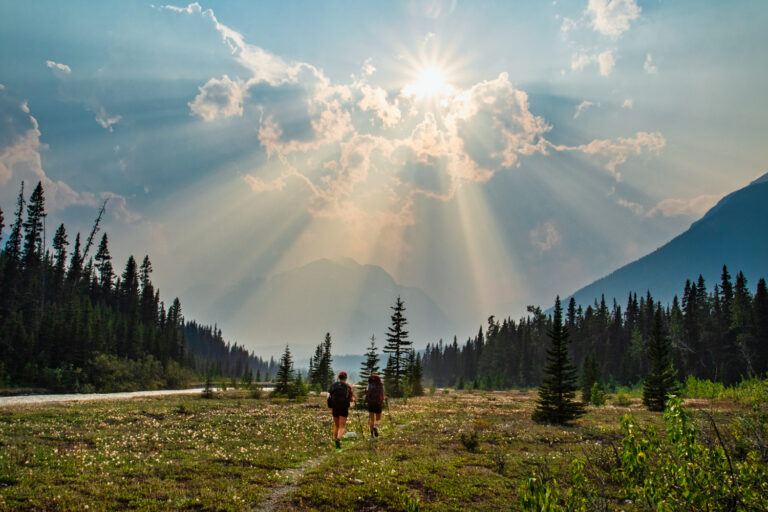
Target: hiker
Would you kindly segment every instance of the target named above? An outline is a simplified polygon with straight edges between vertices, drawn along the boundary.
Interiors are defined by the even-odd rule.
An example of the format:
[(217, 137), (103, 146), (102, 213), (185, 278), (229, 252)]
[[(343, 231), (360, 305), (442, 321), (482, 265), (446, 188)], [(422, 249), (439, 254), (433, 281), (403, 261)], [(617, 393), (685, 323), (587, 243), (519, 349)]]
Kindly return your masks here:
[(337, 449), (341, 447), (341, 439), (345, 432), (347, 419), (349, 412), (350, 403), (356, 400), (353, 388), (347, 384), (347, 372), (341, 371), (338, 375), (338, 381), (333, 383), (328, 391), (329, 395), (327, 401), (328, 407), (332, 409), (333, 421), (333, 438)]
[(373, 373), (368, 380), (368, 386), (365, 392), (365, 399), (369, 413), (369, 427), (372, 438), (377, 438), (379, 434), (378, 429), (381, 423), (382, 407), (385, 397), (383, 384), (379, 375)]

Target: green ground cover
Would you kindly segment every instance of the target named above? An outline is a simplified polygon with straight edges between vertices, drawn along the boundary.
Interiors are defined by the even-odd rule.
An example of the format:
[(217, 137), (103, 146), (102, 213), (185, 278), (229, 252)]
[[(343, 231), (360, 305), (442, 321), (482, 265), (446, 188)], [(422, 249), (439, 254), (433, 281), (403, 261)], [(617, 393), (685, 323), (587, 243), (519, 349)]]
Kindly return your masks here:
[[(569, 465), (575, 457), (587, 457), (591, 470), (609, 469), (621, 443), (620, 416), (631, 411), (639, 425), (665, 430), (661, 414), (646, 412), (635, 397), (628, 406), (589, 407), (585, 416), (567, 428), (542, 425), (530, 421), (536, 392), (449, 392), (394, 402), (386, 412), (380, 439), (367, 440), (366, 413), (352, 411), (349, 430), (364, 431), (365, 439), (345, 442), (341, 451), (334, 450), (330, 441), (330, 417), (322, 397), (313, 396), (301, 403), (250, 398), (246, 391), (233, 390), (209, 400), (194, 396), (173, 396), (119, 401), (7, 407), (0, 410), (0, 510), (74, 510), (155, 509), (228, 510), (365, 510), (519, 510), (518, 492), (532, 475), (555, 478), (563, 489), (570, 485)], [(707, 431), (705, 416), (712, 416), (725, 434), (744, 407), (729, 399), (717, 401), (689, 400), (686, 405), (693, 418), (700, 417), (704, 435)], [(634, 505), (624, 502), (619, 489), (609, 480), (599, 487), (610, 508), (631, 510)]]

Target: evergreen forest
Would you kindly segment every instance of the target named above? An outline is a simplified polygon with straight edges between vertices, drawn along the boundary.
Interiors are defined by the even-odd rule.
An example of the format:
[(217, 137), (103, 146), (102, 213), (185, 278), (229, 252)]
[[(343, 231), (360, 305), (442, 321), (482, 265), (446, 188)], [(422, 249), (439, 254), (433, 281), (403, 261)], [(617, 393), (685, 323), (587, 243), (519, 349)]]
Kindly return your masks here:
[[(597, 373), (608, 387), (636, 385), (652, 371), (654, 328), (656, 322), (656, 336), (668, 341), (671, 361), (679, 379), (683, 380), (688, 376), (733, 384), (747, 377), (764, 375), (768, 369), (768, 292), (765, 279), (760, 278), (753, 293), (743, 273), (738, 272), (734, 280), (724, 265), (720, 280), (710, 291), (702, 277), (685, 283), (681, 300), (675, 295), (671, 305), (663, 305), (648, 291), (645, 296), (629, 293), (624, 308), (615, 299), (609, 307), (604, 297), (584, 309), (571, 298), (564, 313), (564, 326), (570, 339), (569, 350), (572, 360), (582, 372), (585, 366), (597, 367)], [(439, 387), (498, 389), (536, 387), (542, 382), (554, 319), (539, 307), (528, 306), (528, 316), (516, 322), (509, 317), (501, 321), (491, 316), (484, 331), (481, 326), (476, 336), (461, 344), (454, 338), (453, 343), (428, 344), (421, 360), (425, 378)]]
[[(13, 215), (9, 219), (9, 233), (0, 252), (0, 386), (36, 388), (59, 392), (111, 391), (184, 387), (203, 374), (240, 377), (248, 370), (266, 375), (276, 370), (275, 361), (266, 362), (239, 346), (224, 342), (220, 329), (184, 321), (180, 299), (164, 302), (151, 280), (153, 268), (148, 255), (139, 262), (131, 255), (121, 270), (114, 268), (107, 232), (96, 242), (102, 216), (108, 203), (102, 207), (87, 239), (77, 232), (73, 238), (62, 223), (55, 230), (51, 247), (47, 247), (45, 232), (45, 193), (40, 182), (27, 198), (22, 183)], [(5, 226), (4, 212), (0, 208), (0, 238)]]

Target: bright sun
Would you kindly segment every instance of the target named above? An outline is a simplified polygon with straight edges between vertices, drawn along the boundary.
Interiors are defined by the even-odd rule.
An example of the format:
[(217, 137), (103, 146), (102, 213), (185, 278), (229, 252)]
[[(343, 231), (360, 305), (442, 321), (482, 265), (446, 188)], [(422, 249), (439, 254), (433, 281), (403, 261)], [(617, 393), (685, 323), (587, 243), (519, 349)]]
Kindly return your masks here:
[(447, 95), (452, 89), (450, 85), (446, 83), (445, 76), (441, 69), (434, 67), (427, 67), (420, 71), (418, 79), (415, 83), (409, 84), (404, 87), (403, 92), (406, 96), (412, 96), (417, 99), (434, 97)]

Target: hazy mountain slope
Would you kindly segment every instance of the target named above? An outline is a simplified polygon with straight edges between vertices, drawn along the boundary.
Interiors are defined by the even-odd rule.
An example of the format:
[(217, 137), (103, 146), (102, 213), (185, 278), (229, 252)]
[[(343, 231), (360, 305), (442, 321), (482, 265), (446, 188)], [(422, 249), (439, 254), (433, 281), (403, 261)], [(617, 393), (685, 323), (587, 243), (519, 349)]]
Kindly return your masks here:
[(719, 279), (723, 264), (727, 265), (733, 277), (741, 269), (749, 280), (749, 285), (752, 290), (757, 278), (768, 276), (768, 173), (746, 187), (726, 196), (699, 220), (693, 223), (689, 229), (663, 246), (644, 257), (627, 265), (583, 288), (573, 294), (578, 304), (590, 304), (603, 293), (609, 302), (614, 296), (624, 306), (629, 290), (644, 294), (649, 288), (655, 298), (667, 302), (676, 294), (680, 296), (686, 279), (697, 279), (699, 274), (703, 275), (710, 289)]

